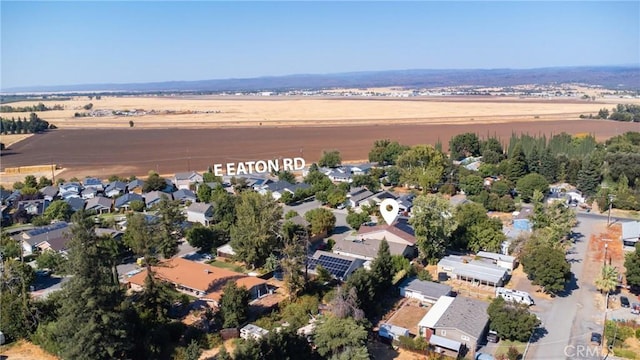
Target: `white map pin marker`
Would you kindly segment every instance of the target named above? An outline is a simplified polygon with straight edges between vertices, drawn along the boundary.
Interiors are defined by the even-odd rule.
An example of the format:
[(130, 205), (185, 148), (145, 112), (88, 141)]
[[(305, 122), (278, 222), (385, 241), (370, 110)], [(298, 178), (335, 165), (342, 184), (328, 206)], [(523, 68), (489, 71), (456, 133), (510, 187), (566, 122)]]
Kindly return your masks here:
[(380, 213), (387, 224), (390, 225), (397, 219), (398, 215), (399, 205), (397, 201), (389, 198), (382, 201), (379, 206)]

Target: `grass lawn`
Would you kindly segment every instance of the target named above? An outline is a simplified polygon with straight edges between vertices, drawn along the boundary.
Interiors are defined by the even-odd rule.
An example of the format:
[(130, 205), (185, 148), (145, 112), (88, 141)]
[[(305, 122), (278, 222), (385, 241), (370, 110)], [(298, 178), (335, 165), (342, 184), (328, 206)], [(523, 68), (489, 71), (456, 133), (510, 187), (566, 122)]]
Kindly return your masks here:
[(506, 355), (509, 348), (512, 346), (516, 348), (520, 354), (523, 354), (527, 344), (526, 342), (522, 342), (505, 340), (500, 340), (499, 346), (496, 351), (494, 356), (499, 359), (502, 355)]
[(223, 268), (237, 272), (244, 273), (248, 272), (246, 271), (248, 270), (241, 266), (234, 263), (216, 260), (212, 260), (207, 262), (209, 265), (217, 267)]

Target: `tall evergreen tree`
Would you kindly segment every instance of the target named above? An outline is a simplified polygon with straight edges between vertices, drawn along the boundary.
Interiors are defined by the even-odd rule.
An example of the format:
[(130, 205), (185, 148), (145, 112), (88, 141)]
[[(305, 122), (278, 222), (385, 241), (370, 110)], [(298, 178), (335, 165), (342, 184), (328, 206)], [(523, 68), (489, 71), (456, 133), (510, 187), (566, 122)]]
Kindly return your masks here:
[(220, 299), (220, 305), (219, 314), (224, 328), (237, 327), (245, 323), (248, 317), (249, 292), (246, 288), (237, 286), (235, 282), (232, 280), (227, 282), (223, 289), (223, 293)]
[(554, 183), (558, 178), (558, 171), (559, 173), (558, 163), (556, 159), (552, 154), (550, 149), (548, 147), (542, 154), (540, 158), (540, 165), (538, 171), (538, 173), (542, 175), (546, 178), (549, 183)]
[(371, 266), (371, 274), (375, 283), (375, 294), (377, 299), (380, 300), (387, 295), (386, 292), (391, 286), (394, 273), (393, 261), (390, 252), (388, 242), (384, 238), (379, 246), (376, 258), (374, 260)]
[(113, 283), (111, 270), (108, 260), (109, 254), (100, 244), (93, 230), (92, 222), (82, 211), (74, 214), (69, 245), (69, 270), (74, 275), (63, 287), (64, 294), (59, 311), (56, 337), (60, 347), (62, 357), (70, 359), (103, 359), (126, 358), (131, 348), (133, 339), (127, 331), (128, 325), (121, 307), (124, 295), (119, 285)]
[(506, 175), (509, 180), (515, 183), (519, 179), (528, 173), (528, 169), (527, 160), (524, 152), (520, 144), (516, 144), (514, 148), (512, 153), (510, 153), (510, 157)]
[(178, 241), (183, 235), (182, 225), (186, 218), (180, 207), (179, 201), (175, 200), (169, 200), (168, 197), (163, 196), (157, 206), (158, 211), (157, 214), (160, 218), (158, 225), (159, 244), (158, 248), (159, 250), (165, 258), (170, 258), (178, 252)]
[(587, 196), (591, 196), (596, 194), (601, 181), (601, 166), (590, 156), (588, 156), (584, 159), (581, 170), (578, 173), (577, 186), (580, 191)]

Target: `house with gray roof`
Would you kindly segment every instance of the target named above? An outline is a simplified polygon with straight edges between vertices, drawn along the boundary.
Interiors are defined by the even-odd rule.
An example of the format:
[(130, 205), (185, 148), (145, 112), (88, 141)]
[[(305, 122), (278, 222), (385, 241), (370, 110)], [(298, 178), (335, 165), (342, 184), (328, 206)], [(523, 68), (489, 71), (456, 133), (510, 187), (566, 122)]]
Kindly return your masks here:
[[(478, 346), (488, 330), (489, 318), (487, 311), (489, 304), (483, 301), (461, 296), (453, 297), (441, 296), (418, 324), (419, 334), (428, 340), (432, 346), (440, 346), (445, 350), (454, 351), (458, 348), (458, 356), (470, 355), (473, 359)], [(448, 339), (448, 341), (442, 341), (438, 338)], [(435, 341), (432, 336), (436, 336)]]
[(43, 188), (39, 190), (45, 200), (51, 201), (55, 200), (57, 196), (59, 191), (58, 186), (52, 185)]
[(93, 187), (88, 187), (90, 188), (83, 188), (79, 195), (82, 199), (87, 200), (93, 198), (98, 195), (98, 191), (97, 189)]
[[(340, 240), (337, 240), (332, 249), (334, 253), (361, 259), (368, 261), (376, 258), (380, 244), (382, 243), (382, 239), (370, 238), (361, 238), (350, 236)], [(414, 247), (403, 243), (393, 242), (388, 242), (389, 250), (391, 255), (399, 255), (408, 258), (413, 258), (416, 256)]]
[(119, 211), (122, 210), (128, 210), (130, 209), (130, 205), (132, 201), (141, 201), (144, 205), (144, 200), (142, 196), (138, 194), (132, 193), (128, 193), (121, 196), (116, 199), (114, 204), (114, 208)]
[(100, 179), (96, 178), (89, 177), (84, 179), (82, 183), (83, 183), (84, 188), (94, 188), (98, 191), (103, 191), (104, 189), (104, 185)]
[(7, 199), (11, 196), (12, 192), (3, 188), (1, 189), (0, 190), (0, 199), (3, 204), (4, 204)]
[(39, 216), (43, 214), (49, 205), (50, 201), (43, 199), (34, 199), (32, 200), (22, 200), (17, 202), (17, 210), (19, 211), (24, 210), (28, 215), (35, 216)]
[(192, 191), (188, 189), (180, 189), (178, 190), (172, 194), (174, 200), (180, 201), (180, 203), (184, 204), (188, 202), (196, 202), (197, 198), (196, 194)]
[(628, 246), (633, 247), (640, 241), (640, 221), (630, 221), (622, 223), (622, 239), (624, 246)]
[(503, 286), (507, 281), (509, 277), (509, 273), (507, 269), (499, 266), (490, 261), (468, 257), (450, 255), (441, 259), (437, 265), (439, 276), (444, 275), (448, 277), (496, 287)]
[(205, 226), (209, 226), (213, 220), (213, 205), (208, 203), (197, 203), (195, 202), (188, 206), (186, 211), (187, 215), (187, 221), (200, 223)]
[(359, 164), (351, 165), (350, 168), (352, 174), (355, 175), (365, 175), (370, 173), (372, 168), (376, 166), (372, 163), (362, 163), (364, 164)]
[(25, 255), (31, 254), (37, 250), (43, 251), (47, 250), (62, 251), (66, 250), (66, 244), (69, 239), (70, 233), (70, 228), (68, 223), (64, 222), (59, 222), (54, 224), (29, 230), (13, 236), (15, 240), (21, 243)]
[(350, 167), (340, 167), (338, 168), (334, 168), (330, 169), (324, 173), (329, 177), (330, 181), (331, 180), (334, 182), (346, 182), (351, 183), (353, 180), (353, 178)]
[(142, 194), (145, 182), (142, 180), (138, 179), (134, 179), (127, 184), (127, 192), (137, 193), (138, 194)]
[(65, 183), (59, 186), (59, 195), (64, 198), (73, 197), (80, 197), (80, 194), (83, 188), (79, 183), (71, 182), (69, 183)]
[(125, 192), (127, 188), (127, 184), (121, 181), (114, 181), (110, 183), (109, 183), (104, 190), (105, 195), (108, 197), (113, 198), (119, 196)]
[(203, 182), (203, 176), (195, 171), (190, 171), (188, 172), (184, 172), (176, 173), (174, 177), (173, 182), (177, 189), (190, 189), (192, 185)]
[(259, 188), (258, 193), (264, 195), (270, 193), (275, 200), (279, 200), (286, 191), (294, 195), (296, 191), (300, 189), (306, 189), (310, 188), (310, 185), (305, 183), (297, 183), (293, 184), (282, 180), (278, 180), (280, 181), (271, 182), (266, 185)]
[(85, 205), (85, 200), (81, 198), (77, 197), (70, 197), (62, 200), (66, 202), (66, 203), (70, 205), (71, 209), (75, 212), (79, 211), (84, 209)]
[(434, 304), (442, 296), (450, 296), (452, 293), (452, 287), (448, 285), (429, 281), (425, 281), (414, 278), (408, 278), (399, 285), (400, 295), (404, 297), (416, 299), (423, 303), (429, 303)]
[(98, 196), (87, 200), (85, 207), (85, 210), (90, 211), (94, 211), (98, 214), (108, 213), (111, 212), (112, 205), (113, 201), (112, 199), (100, 196)]
[(160, 191), (152, 191), (141, 195), (144, 199), (147, 208), (150, 208), (159, 203), (162, 198), (165, 197), (169, 200), (173, 200), (173, 198), (172, 194), (170, 194)]
[(374, 195), (374, 193), (363, 187), (358, 187), (351, 190), (347, 196), (349, 205), (353, 208), (360, 206), (363, 202), (366, 203), (368, 199)]

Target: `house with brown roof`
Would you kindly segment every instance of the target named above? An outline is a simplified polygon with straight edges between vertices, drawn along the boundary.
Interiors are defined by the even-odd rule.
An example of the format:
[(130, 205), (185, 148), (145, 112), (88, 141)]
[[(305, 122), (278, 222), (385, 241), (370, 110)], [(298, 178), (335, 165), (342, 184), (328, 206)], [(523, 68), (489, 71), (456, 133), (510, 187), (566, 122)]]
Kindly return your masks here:
[[(192, 261), (181, 258), (172, 258), (172, 259), (162, 262), (152, 268), (156, 279), (170, 283), (179, 291), (194, 296), (215, 306), (217, 306), (223, 292), (224, 287), (228, 281), (234, 281), (238, 287), (244, 287), (249, 290), (251, 299), (257, 299), (270, 293), (265, 280), (255, 277), (202, 263)], [(144, 284), (147, 273), (146, 269), (131, 277), (127, 280), (131, 289), (135, 291), (140, 291), (144, 288)]]
[(403, 220), (398, 220), (390, 225), (384, 224), (373, 226), (361, 226), (358, 231), (357, 238), (361, 240), (372, 239), (380, 240), (385, 239), (390, 243), (398, 243), (413, 246), (416, 244), (415, 232), (408, 222)]

